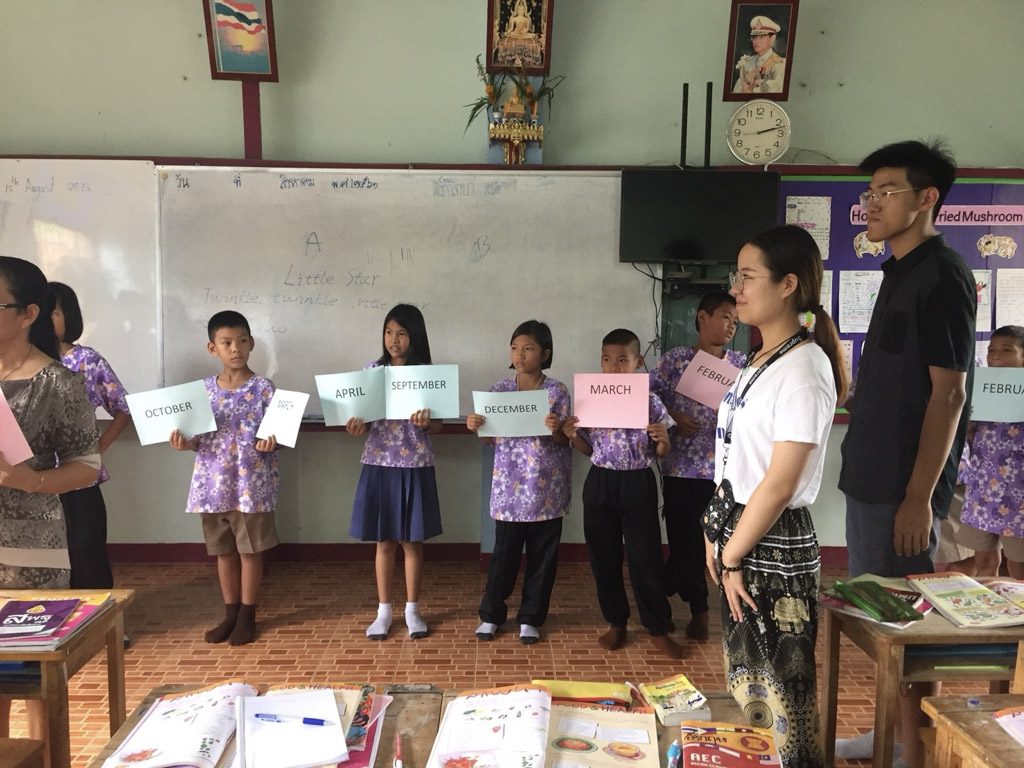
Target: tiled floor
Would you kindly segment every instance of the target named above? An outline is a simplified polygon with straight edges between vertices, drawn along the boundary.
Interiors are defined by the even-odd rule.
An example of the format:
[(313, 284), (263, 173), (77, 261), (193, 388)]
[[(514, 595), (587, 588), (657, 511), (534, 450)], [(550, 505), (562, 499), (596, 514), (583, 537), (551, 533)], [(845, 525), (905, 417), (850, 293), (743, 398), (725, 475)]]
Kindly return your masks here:
[[(649, 681), (682, 671), (701, 689), (723, 689), (720, 619), (712, 609), (712, 638), (704, 643), (686, 642), (686, 658), (678, 663), (658, 656), (643, 633), (631, 630), (626, 648), (616, 653), (603, 652), (595, 643), (603, 627), (588, 566), (584, 563), (561, 564), (543, 642), (533, 646), (521, 646), (512, 627), (489, 644), (476, 641), (473, 631), (478, 623), (476, 609), (485, 579), (474, 562), (427, 562), (421, 606), (433, 632), (428, 638), (411, 641), (400, 617), (386, 642), (369, 642), (363, 634), (377, 603), (371, 563), (274, 563), (268, 573), (258, 621), (262, 633), (255, 644), (238, 648), (204, 643), (202, 631), (218, 622), (222, 612), (214, 564), (116, 565), (117, 586), (138, 592), (125, 622), (133, 643), (126, 655), (126, 681), (129, 712), (153, 686), (170, 683), (207, 683), (241, 675), (257, 684), (302, 681), (370, 682), (381, 686), (397, 682), (428, 682), (447, 688), (496, 685), (542, 678)], [(71, 681), (72, 750), (76, 766), (83, 766), (107, 741), (105, 664), (97, 659)], [(874, 670), (864, 655), (850, 645), (843, 649), (839, 706), (839, 736), (849, 736), (870, 728), (873, 717)], [(673, 597), (679, 640), (688, 617), (687, 608)], [(986, 684), (949, 686), (950, 692), (987, 692)], [(15, 706), (14, 736), (24, 735), (19, 706)], [(824, 582), (842, 575), (836, 568), (825, 568)]]

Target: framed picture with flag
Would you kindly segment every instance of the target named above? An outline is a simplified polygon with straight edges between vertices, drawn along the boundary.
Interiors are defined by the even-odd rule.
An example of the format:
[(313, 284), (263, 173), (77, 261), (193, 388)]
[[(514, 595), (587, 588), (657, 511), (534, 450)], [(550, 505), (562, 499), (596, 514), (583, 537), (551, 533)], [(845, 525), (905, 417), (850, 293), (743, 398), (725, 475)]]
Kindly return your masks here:
[(203, 0), (212, 79), (263, 81), (278, 82), (271, 0)]

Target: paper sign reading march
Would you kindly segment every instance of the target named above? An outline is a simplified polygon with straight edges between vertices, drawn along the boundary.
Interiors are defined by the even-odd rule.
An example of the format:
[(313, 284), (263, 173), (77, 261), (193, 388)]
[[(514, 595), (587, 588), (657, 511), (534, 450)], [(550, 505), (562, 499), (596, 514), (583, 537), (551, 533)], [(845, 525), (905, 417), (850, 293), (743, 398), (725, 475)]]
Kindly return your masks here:
[(358, 418), (366, 422), (378, 421), (385, 418), (384, 376), (384, 367), (379, 366), (372, 368), (353, 372), (315, 376), (318, 391), (323, 411), (325, 426), (344, 426), (352, 418)]
[(273, 435), (278, 443), (295, 448), (297, 437), (306, 404), (309, 398), (307, 393), (277, 389), (274, 394), (262, 421), (256, 434), (257, 439), (268, 439)]
[(698, 350), (682, 374), (675, 391), (717, 411), (728, 390), (735, 382), (739, 370), (730, 363), (727, 358), (720, 359), (702, 350)]
[(145, 392), (127, 394), (127, 400), (141, 445), (148, 445), (168, 441), (173, 430), (178, 429), (187, 439), (199, 434), (216, 431), (217, 427), (203, 379), (192, 382)]
[(407, 420), (415, 411), (429, 408), (431, 418), (459, 418), (458, 365), (417, 365), (385, 366), (386, 418), (396, 420)]
[(473, 392), (474, 412), (484, 417), (484, 423), (479, 429), (477, 434), (482, 437), (516, 437), (550, 435), (551, 431), (545, 425), (544, 421), (550, 411), (548, 395), (545, 389), (519, 392)]
[(649, 380), (646, 374), (574, 374), (574, 406), (573, 415), (579, 419), (578, 427), (630, 428), (645, 428), (649, 422)]
[(13, 466), (21, 463), (32, 457), (34, 454), (14, 416), (9, 404), (0, 390), (0, 452), (7, 463)]
[(983, 421), (1007, 423), (1024, 422), (1024, 368), (981, 367), (975, 369), (970, 418), (974, 421)]

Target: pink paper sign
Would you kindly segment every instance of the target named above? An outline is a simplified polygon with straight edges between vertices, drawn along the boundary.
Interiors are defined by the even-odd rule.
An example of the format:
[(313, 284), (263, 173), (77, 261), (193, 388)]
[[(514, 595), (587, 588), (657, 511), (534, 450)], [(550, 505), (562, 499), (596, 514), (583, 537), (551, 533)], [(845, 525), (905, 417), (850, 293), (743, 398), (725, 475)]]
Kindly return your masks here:
[(726, 394), (735, 382), (739, 369), (730, 364), (727, 358), (720, 359), (702, 350), (698, 350), (683, 373), (676, 387), (677, 392), (717, 411)]
[(7, 463), (13, 466), (31, 458), (34, 454), (27, 442), (2, 391), (0, 391), (0, 452)]
[(649, 381), (646, 374), (574, 374), (574, 404), (573, 415), (579, 419), (578, 426), (585, 427), (630, 428), (645, 428), (649, 422)]

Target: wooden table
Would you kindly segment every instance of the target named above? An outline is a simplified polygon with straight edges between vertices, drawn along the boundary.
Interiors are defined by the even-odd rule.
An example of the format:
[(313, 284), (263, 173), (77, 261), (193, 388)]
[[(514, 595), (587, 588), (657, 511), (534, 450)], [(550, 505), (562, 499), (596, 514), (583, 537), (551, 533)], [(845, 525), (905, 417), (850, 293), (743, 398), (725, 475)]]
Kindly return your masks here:
[[(68, 680), (101, 650), (106, 648), (110, 733), (115, 733), (125, 720), (124, 631), (124, 610), (134, 599), (134, 590), (111, 590), (112, 601), (100, 610), (87, 624), (73, 633), (65, 643), (54, 650), (0, 649), (0, 661), (34, 661), (40, 663), (41, 675), (39, 683), (0, 684), (0, 695), (16, 699), (43, 699), (46, 703), (51, 768), (70, 768), (71, 760), (68, 689)], [(54, 598), (73, 597), (95, 594), (96, 590), (59, 590), (47, 595)], [(38, 591), (3, 590), (3, 594), (13, 599), (39, 595)]]
[[(922, 710), (936, 721), (936, 737), (934, 754), (936, 768), (976, 768), (982, 766), (1005, 768), (1021, 765), (1024, 749), (992, 717), (993, 712), (1003, 708), (1024, 706), (1024, 694), (1002, 694), (972, 697), (958, 696), (925, 697), (922, 701)], [(974, 707), (968, 705), (968, 698), (978, 701)]]
[[(822, 606), (824, 641), (823, 673), (822, 677), (825, 763), (830, 765), (834, 763), (839, 667), (840, 634), (844, 634), (876, 663), (876, 691), (873, 765), (891, 765), (893, 761), (893, 738), (898, 709), (898, 691), (901, 683), (916, 682), (971, 680), (997, 681), (1001, 685), (1013, 678), (1018, 650), (1005, 657), (970, 653), (995, 644), (1018, 644), (1018, 648), (1024, 647), (1024, 626), (983, 630), (958, 628), (935, 611), (904, 629), (898, 629), (839, 613)], [(961, 646), (961, 652), (954, 656), (907, 657), (907, 647), (954, 644)], [(935, 669), (942, 665), (973, 665), (988, 667), (999, 665), (1006, 669)]]

